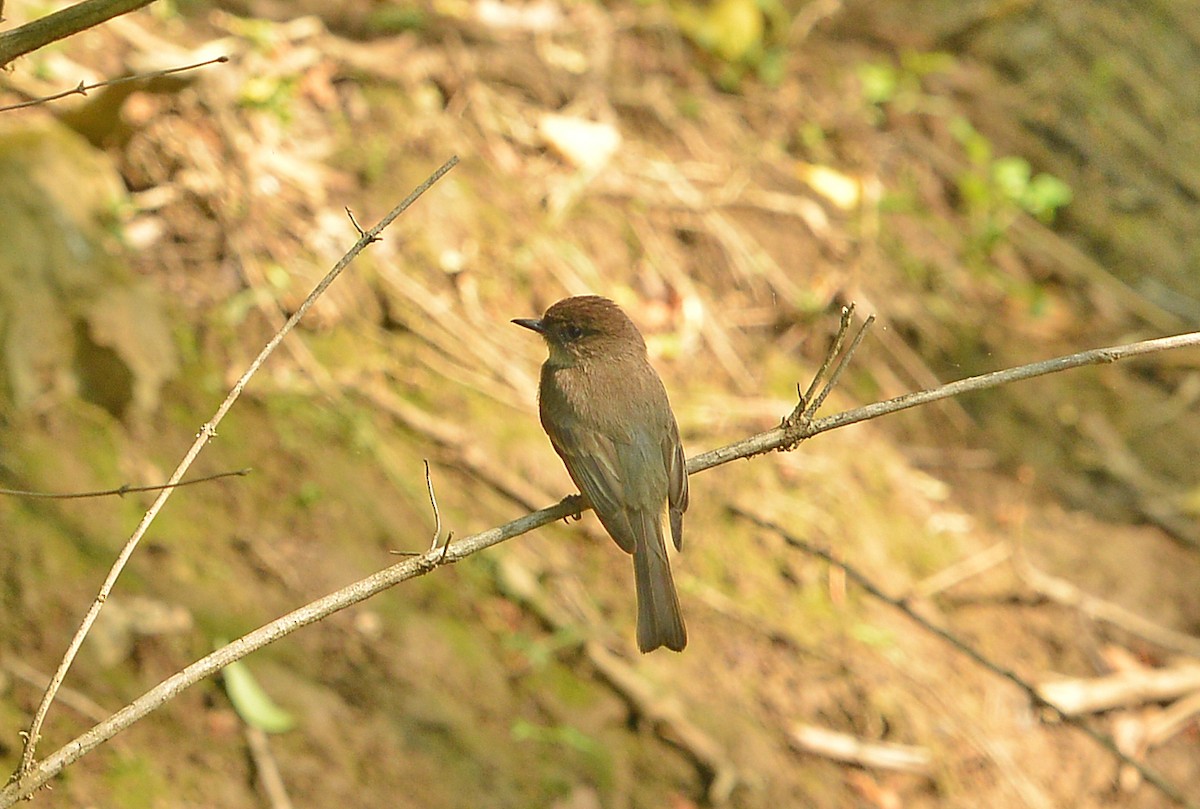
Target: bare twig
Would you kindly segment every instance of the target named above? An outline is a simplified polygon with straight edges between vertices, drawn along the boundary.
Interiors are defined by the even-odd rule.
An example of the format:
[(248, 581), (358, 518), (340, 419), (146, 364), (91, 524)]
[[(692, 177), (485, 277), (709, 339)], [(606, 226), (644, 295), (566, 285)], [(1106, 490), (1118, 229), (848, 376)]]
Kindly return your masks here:
[[(1200, 691), (1196, 691), (1161, 710), (1150, 708), (1136, 712), (1124, 712), (1114, 719), (1114, 737), (1130, 755), (1140, 760), (1152, 749), (1162, 744), (1191, 723), (1200, 712)], [(1118, 782), (1125, 791), (1130, 792), (1137, 788), (1141, 780), (1140, 774), (1133, 768), (1122, 766), (1118, 776)]]
[(431, 475), (430, 468), (428, 460), (423, 460), (424, 466), (427, 489), (431, 504), (435, 520), (435, 526), (430, 550), (434, 550), (438, 547), (441, 536), (442, 526), (441, 519)]
[(349, 207), (344, 208), (346, 214), (352, 225), (360, 237), (365, 237), (366, 233), (357, 221), (353, 213)]
[[(424, 463), (427, 488), (435, 518), (435, 528), (430, 551), (437, 550), (442, 532), (441, 519), (428, 461), (425, 459)], [(442, 546), (442, 552), (437, 562), (439, 566), (446, 563), (448, 550), (454, 534), (452, 531), (447, 534), (445, 542)]]
[(806, 408), (809, 402), (813, 401), (818, 386), (829, 370), (834, 360), (840, 352), (845, 336), (848, 333), (856, 305), (852, 303), (842, 307), (841, 317), (838, 331), (832, 344), (816, 374), (814, 375), (808, 388), (802, 395), (800, 403), (800, 408)]
[[(578, 513), (586, 505), (577, 498), (567, 498), (557, 504), (533, 512), (504, 525), (447, 544), (439, 551), (431, 550), (398, 563), (276, 619), (177, 672), (98, 725), (78, 737), (0, 790), (0, 809), (33, 793), (68, 765), (197, 682), (215, 674), (222, 667), (297, 630), (370, 597), (401, 582), (428, 573), (444, 561), (454, 562), (521, 534)], [(736, 460), (774, 451), (800, 439), (843, 426), (951, 396), (1079, 366), (1110, 362), (1165, 350), (1200, 344), (1200, 332), (1108, 348), (1097, 349), (968, 379), (816, 420), (800, 429), (782, 426), (694, 457), (686, 464), (690, 475)], [(1177, 800), (1178, 791), (1151, 772), (1152, 784)], [(1105, 738), (1083, 725), (1084, 731), (1098, 740)], [(996, 670), (989, 660), (981, 664)], [(1036, 691), (1026, 685), (1036, 700)]]
[(98, 25), (112, 18), (148, 5), (153, 0), (83, 0), (64, 9), (32, 21), (15, 29), (0, 34), (0, 69), (18, 57), (36, 50), (50, 43)]
[(1179, 805), (1196, 809), (1196, 805), (1187, 799), (1180, 790), (1156, 772), (1121, 750), (1111, 738), (1095, 730), (1085, 722), (1044, 696), (1042, 688), (1035, 686), (1012, 670), (990, 659), (949, 631), (932, 623), (918, 613), (903, 600), (887, 595), (866, 576), (828, 551), (791, 534), (784, 528), (738, 506), (730, 506), (733, 513), (760, 527), (774, 532), (788, 544), (844, 570), (847, 576), (871, 595), (899, 611), (922, 628), (938, 637), (985, 669), (1015, 685), (1036, 705), (1047, 710), (1060, 719), (1081, 731), (1123, 763), (1135, 769), (1146, 781), (1154, 786), (1164, 795)]
[(192, 685), (214, 675), (227, 665), (301, 628), (366, 599), (403, 581), (426, 574), (438, 567), (443, 557), (452, 562), (543, 525), (562, 519), (580, 509), (580, 503), (567, 501), (532, 513), (512, 522), (405, 560), (306, 605), (255, 630), (193, 663), (165, 680), (108, 718), (53, 753), (0, 790), (0, 807), (7, 807), (33, 793), (66, 767), (88, 752), (153, 711)]
[(1118, 708), (1172, 700), (1193, 692), (1200, 692), (1200, 662), (1186, 662), (1168, 668), (1131, 670), (1094, 678), (1079, 678), (1047, 682), (1037, 686), (1037, 691), (1043, 701), (1054, 705), (1057, 710), (1066, 715), (1075, 716)]
[(1191, 332), (1174, 336), (1091, 350), (968, 378), (931, 389), (901, 396), (802, 424), (786, 424), (721, 448), (690, 458), (688, 465), (689, 473), (699, 472), (738, 459), (775, 451), (820, 433), (958, 395), (1088, 365), (1104, 364), (1164, 350), (1200, 345), (1200, 332)]
[[(874, 315), (869, 316), (857, 333), (848, 350), (838, 359), (844, 339), (849, 329), (856, 305), (843, 306), (838, 332), (818, 371), (814, 375), (806, 391), (801, 394), (798, 386), (799, 401), (790, 414), (781, 421), (781, 428), (800, 433), (812, 422), (812, 418), (836, 385), (842, 373), (860, 344), (867, 330), (874, 321)], [(805, 437), (801, 436), (779, 448), (784, 451), (793, 451)], [(819, 386), (836, 359), (837, 364), (819, 394), (815, 393)]]
[(911, 590), (914, 595), (923, 598), (929, 598), (1002, 563), (1014, 555), (1009, 542), (999, 542), (984, 550), (958, 562), (918, 582)]
[[(819, 395), (805, 406), (802, 418), (804, 422), (809, 422), (837, 384), (840, 378), (863, 339), (867, 331), (874, 322), (876, 316), (870, 315), (864, 322), (845, 353), (839, 361)], [(847, 323), (853, 312), (853, 305), (845, 308), (843, 318)]]
[(1188, 723), (1200, 715), (1200, 690), (1175, 702), (1149, 721), (1147, 725), (1145, 744), (1149, 748), (1161, 744), (1184, 728)]
[(94, 498), (108, 496), (123, 496), (130, 493), (157, 491), (208, 482), (228, 477), (249, 475), (251, 469), (245, 468), (240, 470), (228, 471), (182, 481), (172, 484), (160, 484), (137, 486), (126, 484), (115, 488), (84, 492), (57, 493), (0, 488), (0, 496), (14, 496), (30, 498), (61, 499), (73, 499)]
[(268, 734), (260, 728), (247, 724), (245, 728), (245, 734), (253, 763), (269, 805), (273, 809), (292, 809), (292, 804), (271, 748)]
[(931, 774), (932, 756), (929, 750), (923, 747), (884, 742), (872, 742), (847, 734), (808, 724), (798, 724), (789, 732), (789, 739), (795, 747), (803, 751), (859, 766), (926, 775)]
[(36, 711), (25, 741), (18, 773), (22, 775), (29, 773), (34, 764), (34, 755), (41, 729), (50, 706), (85, 638), (129, 559), (147, 530), (194, 460), (209, 440), (216, 436), (216, 428), (234, 404), (249, 381), (278, 345), (337, 277), (366, 246), (378, 239), (380, 233), (458, 162), (458, 157), (452, 157), (356, 242), (319, 283), (292, 315), (267, 343), (233, 387), (210, 421), (202, 426), (195, 440), (157, 498), (147, 511), (118, 556), (71, 642)]
[(187, 71), (212, 64), (228, 62), (228, 56), (220, 56), (194, 64), (120, 77), (87, 85), (82, 81), (74, 88), (50, 95), (6, 106), (0, 107), (0, 113), (43, 104), (73, 95), (86, 95), (88, 91), (130, 82), (153, 79), (176, 73)]
[[(69, 688), (63, 688), (60, 693), (60, 699), (63, 705), (77, 712), (91, 722), (99, 722), (110, 715), (110, 709), (104, 707), (84, 694)], [(9, 670), (14, 677), (37, 689), (44, 689), (49, 681), (49, 677), (40, 672), (17, 657), (9, 655), (4, 658), (3, 667)]]
[(1061, 605), (1073, 608), (1096, 620), (1103, 621), (1167, 649), (1171, 649), (1200, 659), (1200, 638), (1162, 626), (1118, 605), (1085, 592), (1070, 582), (1037, 569), (1019, 555), (1015, 560), (1014, 569), (1020, 580), (1040, 596)]

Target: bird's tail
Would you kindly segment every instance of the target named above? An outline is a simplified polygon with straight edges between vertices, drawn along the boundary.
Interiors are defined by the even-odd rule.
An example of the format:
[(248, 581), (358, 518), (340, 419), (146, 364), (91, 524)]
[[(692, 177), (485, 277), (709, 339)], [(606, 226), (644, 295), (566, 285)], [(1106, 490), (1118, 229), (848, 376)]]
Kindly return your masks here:
[(644, 653), (663, 646), (675, 651), (682, 651), (687, 642), (686, 631), (668, 559), (664, 536), (664, 520), (649, 512), (643, 512), (641, 524), (634, 527), (638, 538), (633, 556), (637, 599), (637, 638), (640, 651)]

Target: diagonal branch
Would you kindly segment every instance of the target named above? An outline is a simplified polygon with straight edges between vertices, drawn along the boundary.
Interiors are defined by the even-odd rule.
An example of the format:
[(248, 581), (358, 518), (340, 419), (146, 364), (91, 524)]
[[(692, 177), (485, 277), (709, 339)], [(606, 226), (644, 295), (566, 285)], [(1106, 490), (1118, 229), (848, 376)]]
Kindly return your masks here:
[[(586, 505), (574, 496), (513, 521), (407, 559), (304, 606), (253, 631), (176, 673), (101, 723), (73, 740), (0, 790), (0, 809), (32, 794), (74, 761), (198, 682), (217, 672), (220, 668), (295, 631), (409, 579), (424, 575), (445, 563), (454, 562), (509, 539), (579, 512)], [(940, 387), (891, 399), (806, 423), (782, 426), (691, 458), (686, 467), (691, 475), (723, 464), (791, 446), (818, 433), (959, 394), (1086, 365), (1105, 363), (1170, 349), (1200, 345), (1200, 331), (1177, 336), (1088, 351), (957, 381)], [(363, 237), (377, 232), (378, 226)]]
[(13, 30), (0, 34), (0, 68), (13, 60), (53, 42), (98, 25), (114, 17), (128, 13), (149, 4), (153, 0), (85, 0), (25, 24)]
[(201, 450), (216, 433), (216, 429), (238, 398), (251, 378), (320, 296), (360, 252), (373, 242), (379, 240), (381, 232), (459, 161), (453, 156), (369, 231), (360, 231), (360, 238), (313, 290), (292, 315), (267, 343), (233, 387), (210, 421), (202, 426), (193, 443), (122, 549), (74, 636), (39, 705), (25, 738), (18, 776), (26, 775), (34, 767), (34, 756), (41, 729), (53, 700), (81, 646), (126, 564), (151, 524)]
[(843, 570), (847, 576), (874, 597), (899, 611), (926, 631), (938, 637), (985, 669), (1015, 685), (1034, 705), (1047, 710), (1058, 719), (1078, 729), (1127, 766), (1134, 768), (1143, 778), (1176, 804), (1192, 809), (1199, 809), (1182, 792), (1155, 771), (1121, 750), (1113, 739), (1093, 728), (1061, 701), (1048, 698), (1046, 688), (1035, 686), (1013, 670), (993, 660), (949, 631), (931, 622), (910, 606), (906, 600), (889, 596), (876, 586), (869, 577), (828, 551), (791, 534), (783, 527), (735, 505), (730, 508), (734, 514), (761, 528), (771, 531), (781, 537), (787, 544)]
[(947, 398), (1083, 366), (1105, 364), (1170, 349), (1200, 346), (1200, 332), (1190, 332), (1179, 335), (1090, 350), (968, 378), (930, 389), (901, 396), (816, 420), (806, 424), (801, 421), (787, 424), (689, 459), (688, 466), (689, 475), (740, 458), (746, 458), (787, 447), (823, 432)]

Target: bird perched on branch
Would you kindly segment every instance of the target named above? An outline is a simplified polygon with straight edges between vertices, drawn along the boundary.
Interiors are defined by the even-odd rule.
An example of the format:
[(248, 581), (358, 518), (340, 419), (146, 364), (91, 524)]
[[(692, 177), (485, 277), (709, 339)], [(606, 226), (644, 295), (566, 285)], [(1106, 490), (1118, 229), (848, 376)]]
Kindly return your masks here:
[(516, 319), (511, 322), (540, 333), (550, 353), (540, 372), (539, 405), (541, 423), (572, 478), (618, 546), (633, 556), (638, 609), (637, 636), (639, 649), (645, 653), (662, 646), (680, 652), (688, 642), (668, 559), (666, 540), (668, 532), (678, 550), (682, 543), (682, 516), (688, 505), (688, 481), (678, 429), (663, 383), (647, 359), (646, 344), (633, 322), (613, 301), (599, 296), (578, 296), (557, 301), (540, 319)]

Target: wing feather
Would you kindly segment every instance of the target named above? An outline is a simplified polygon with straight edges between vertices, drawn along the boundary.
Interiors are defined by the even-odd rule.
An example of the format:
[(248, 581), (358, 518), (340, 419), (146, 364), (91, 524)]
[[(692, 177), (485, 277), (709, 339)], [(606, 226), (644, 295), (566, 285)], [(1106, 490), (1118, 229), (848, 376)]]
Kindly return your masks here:
[(613, 440), (594, 431), (576, 429), (559, 425), (556, 429), (547, 428), (552, 444), (566, 467), (573, 481), (589, 502), (604, 526), (619, 546), (627, 553), (633, 553), (636, 546), (636, 539), (625, 508), (626, 490), (618, 446)]

